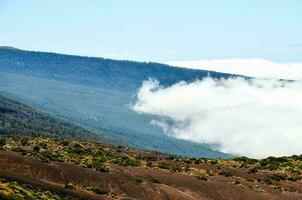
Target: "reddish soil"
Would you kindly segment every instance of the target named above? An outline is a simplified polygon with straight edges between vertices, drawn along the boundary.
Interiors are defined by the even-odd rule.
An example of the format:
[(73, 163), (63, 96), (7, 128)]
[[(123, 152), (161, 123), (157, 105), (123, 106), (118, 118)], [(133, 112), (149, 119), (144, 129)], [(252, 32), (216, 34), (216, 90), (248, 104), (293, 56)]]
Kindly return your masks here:
[[(98, 172), (92, 169), (84, 168), (72, 163), (44, 163), (32, 157), (24, 156), (17, 153), (6, 151), (0, 151), (0, 175), (12, 180), (16, 180), (25, 183), (31, 184), (52, 191), (73, 196), (82, 199), (119, 199), (126, 197), (133, 199), (145, 200), (154, 199), (181, 200), (200, 200), (213, 199), (222, 200), (245, 199), (258, 200), (267, 199), (272, 200), (297, 199), (302, 199), (302, 184), (299, 182), (280, 182), (281, 186), (291, 191), (277, 191), (270, 185), (263, 184), (255, 181), (257, 179), (263, 179), (267, 176), (261, 173), (251, 174), (242, 169), (224, 169), (231, 170), (236, 176), (230, 177), (226, 177), (219, 175), (209, 177), (208, 180), (199, 180), (194, 176), (183, 173), (174, 173), (167, 170), (138, 167), (123, 167), (112, 164), (110, 173), (106, 173)], [(99, 195), (84, 189), (88, 186), (91, 187), (101, 187), (113, 193), (117, 196), (107, 195)], [(69, 190), (64, 188), (65, 184), (71, 182), (77, 186), (75, 190)], [(214, 167), (210, 165), (202, 166), (204, 169)], [(240, 184), (233, 184), (240, 177)], [(138, 178), (143, 181), (141, 183), (136, 181)], [(160, 183), (155, 183), (154, 179), (158, 181)]]

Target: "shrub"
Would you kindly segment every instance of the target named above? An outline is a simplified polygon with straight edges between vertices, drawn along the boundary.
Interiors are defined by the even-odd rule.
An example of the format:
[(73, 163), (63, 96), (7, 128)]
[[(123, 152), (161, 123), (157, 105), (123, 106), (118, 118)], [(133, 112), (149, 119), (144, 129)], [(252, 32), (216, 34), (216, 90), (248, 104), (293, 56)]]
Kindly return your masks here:
[(269, 178), (268, 178), (264, 180), (264, 184), (265, 183), (268, 185), (272, 185), (272, 180)]
[(295, 175), (293, 176), (287, 177), (287, 180), (292, 181), (297, 181), (301, 179), (301, 178)]
[(162, 183), (160, 181), (154, 178), (151, 178), (150, 181), (154, 183)]
[(15, 147), (11, 150), (13, 151), (23, 153), (25, 154), (26, 152), (23, 148), (19, 147)]
[(280, 172), (276, 173), (274, 173), (271, 177), (271, 179), (276, 180), (278, 181), (287, 179), (288, 175), (284, 173)]
[(100, 165), (95, 168), (96, 170), (104, 173), (108, 173), (110, 170), (104, 166), (102, 165)]
[(151, 168), (153, 165), (151, 161), (148, 161), (146, 164), (146, 166)]
[(282, 191), (282, 187), (281, 186), (277, 184), (278, 185), (274, 185), (274, 189), (280, 191)]
[(158, 167), (162, 169), (170, 169), (171, 165), (167, 163), (158, 163)]
[(41, 152), (42, 159), (47, 162), (48, 161), (58, 162), (62, 162), (63, 160), (60, 154), (59, 154), (55, 152), (53, 152), (49, 150)]
[(248, 172), (249, 173), (257, 173), (258, 172), (258, 168), (254, 167), (252, 168), (250, 168)]
[(216, 160), (211, 160), (210, 163), (214, 165), (218, 164), (218, 161)]
[(236, 157), (238, 158), (233, 158), (234, 162), (235, 161), (243, 162), (249, 164), (254, 164), (258, 162), (256, 159), (252, 159), (247, 157)]
[(228, 171), (221, 171), (217, 174), (227, 177), (229, 177), (233, 176), (233, 173)]
[(103, 194), (101, 195), (105, 194), (109, 194), (109, 192), (102, 188), (91, 188), (93, 189), (91, 190), (97, 194)]
[(294, 160), (302, 161), (302, 155), (294, 155), (292, 156)]
[(196, 159), (195, 161), (194, 159), (194, 164), (198, 165), (199, 164), (201, 163), (200, 159)]
[(74, 190), (75, 188), (75, 187), (71, 182), (67, 182), (69, 183), (66, 183), (64, 188), (71, 190)]
[(135, 182), (140, 183), (144, 182), (143, 181), (141, 178), (137, 178), (136, 177)]
[(6, 142), (5, 138), (0, 138), (0, 150), (4, 148), (2, 147), (5, 146)]
[(33, 147), (33, 151), (35, 152), (39, 152), (40, 151), (40, 147), (37, 145)]
[(28, 143), (28, 138), (24, 137), (22, 138), (21, 139), (21, 144), (22, 146), (26, 146)]
[(117, 164), (121, 166), (127, 167), (128, 166), (136, 167), (140, 166), (140, 162), (138, 160), (131, 158), (130, 158), (126, 156), (122, 156), (122, 157), (115, 158), (113, 162), (116, 164)]
[(202, 180), (207, 181), (208, 180), (206, 176), (207, 175), (201, 175), (197, 176), (198, 181), (199, 180)]

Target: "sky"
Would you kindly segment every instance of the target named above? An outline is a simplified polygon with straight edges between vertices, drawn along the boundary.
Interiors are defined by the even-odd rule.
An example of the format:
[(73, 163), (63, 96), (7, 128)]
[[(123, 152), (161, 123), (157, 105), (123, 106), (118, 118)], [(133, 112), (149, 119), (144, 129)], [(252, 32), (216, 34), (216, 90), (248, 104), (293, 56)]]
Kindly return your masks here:
[(36, 0), (18, 1), (0, 0), (0, 46), (14, 46), (21, 49), (45, 51), (120, 59), (163, 62), (184, 60), (227, 59), (237, 58), (246, 59), (254, 58), (265, 59), (276, 62), (302, 62), (302, 0), (252, 0), (230, 0), (226, 1), (214, 0), (115, 0), (108, 1), (98, 0), (81, 1), (77, 0)]

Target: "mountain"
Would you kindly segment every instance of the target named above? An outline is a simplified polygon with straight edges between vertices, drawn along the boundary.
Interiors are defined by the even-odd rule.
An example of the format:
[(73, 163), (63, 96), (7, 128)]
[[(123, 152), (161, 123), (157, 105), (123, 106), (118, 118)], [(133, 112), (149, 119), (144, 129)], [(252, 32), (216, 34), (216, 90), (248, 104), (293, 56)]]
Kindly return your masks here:
[(229, 155), (211, 150), (210, 145), (190, 142), (173, 138), (165, 135), (161, 129), (151, 124), (151, 120), (157, 118), (157, 116), (142, 115), (135, 112), (129, 106), (135, 102), (137, 92), (143, 81), (152, 78), (157, 79), (163, 85), (168, 86), (180, 81), (185, 81), (189, 82), (209, 76), (217, 78), (226, 78), (234, 75), (206, 71), (185, 69), (172, 67), (163, 64), (113, 60), (109, 59), (67, 55), (21, 50), (14, 48), (0, 48), (0, 91), (8, 94), (15, 99), (19, 100), (33, 106), (66, 118), (72, 122), (96, 129), (110, 134), (114, 137), (122, 140), (126, 143), (142, 148), (180, 155), (186, 156), (205, 157), (229, 157)]

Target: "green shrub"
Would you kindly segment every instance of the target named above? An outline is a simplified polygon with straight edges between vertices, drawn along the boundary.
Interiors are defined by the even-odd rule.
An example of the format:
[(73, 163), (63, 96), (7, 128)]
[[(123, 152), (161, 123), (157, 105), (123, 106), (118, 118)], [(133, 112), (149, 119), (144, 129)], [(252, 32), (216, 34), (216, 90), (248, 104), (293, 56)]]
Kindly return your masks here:
[(195, 161), (194, 159), (194, 164), (198, 165), (199, 164), (201, 163), (200, 159), (196, 159)]
[(287, 177), (287, 180), (292, 181), (297, 181), (301, 179), (301, 178), (295, 175)]
[(146, 166), (151, 168), (153, 165), (151, 161), (148, 161), (146, 164)]
[(144, 182), (143, 181), (141, 178), (137, 178), (136, 177), (135, 182), (140, 183)]
[(272, 180), (269, 178), (268, 178), (264, 180), (264, 184), (265, 183), (268, 185), (272, 185)]
[(199, 180), (202, 180), (207, 181), (208, 180), (206, 175), (201, 175), (197, 176), (198, 181)]
[(271, 179), (278, 181), (282, 180), (286, 180), (288, 176), (287, 174), (280, 172), (276, 173), (274, 173), (271, 177)]
[(217, 174), (227, 177), (232, 177), (233, 175), (233, 173), (228, 171), (221, 171)]
[(249, 173), (257, 173), (258, 172), (258, 168), (256, 167), (252, 167), (254, 168), (250, 168), (248, 172)]
[(158, 163), (158, 167), (162, 169), (168, 169), (169, 170), (171, 166), (171, 164), (165, 163)]
[(5, 138), (0, 138), (0, 150), (4, 148), (2, 147), (5, 146), (6, 142)]
[(96, 193), (96, 194), (100, 194), (104, 195), (105, 194), (109, 194), (109, 192), (102, 188), (92, 188), (92, 191)]
[(37, 145), (36, 144), (33, 148), (34, 153), (35, 152), (39, 152), (40, 151), (40, 147)]
[(233, 158), (234, 162), (235, 161), (243, 162), (249, 164), (254, 164), (258, 162), (256, 159), (252, 159), (247, 157), (236, 157), (238, 158)]
[(70, 182), (66, 183), (64, 188), (71, 190), (74, 190), (75, 188), (74, 184)]
[(40, 153), (42, 157), (42, 159), (46, 162), (50, 161), (57, 162), (63, 162), (63, 159), (61, 155), (55, 152), (53, 152), (49, 150), (45, 151), (44, 151)]

